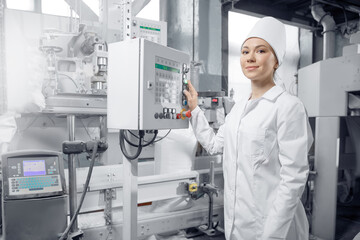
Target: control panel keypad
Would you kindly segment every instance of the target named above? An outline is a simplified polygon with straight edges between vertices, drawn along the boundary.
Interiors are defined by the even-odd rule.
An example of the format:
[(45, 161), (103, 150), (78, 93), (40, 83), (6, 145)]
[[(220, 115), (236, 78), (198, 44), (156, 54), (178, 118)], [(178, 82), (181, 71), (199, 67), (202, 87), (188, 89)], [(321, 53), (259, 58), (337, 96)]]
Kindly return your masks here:
[(181, 67), (180, 63), (167, 59), (160, 57), (156, 57), (155, 62), (155, 103), (160, 104), (165, 104), (178, 105), (180, 104), (181, 82), (181, 70), (180, 72)]
[(22, 194), (28, 192), (43, 191), (41, 190), (48, 189), (48, 190), (52, 189), (54, 190), (62, 187), (61, 186), (59, 175), (50, 175), (48, 176), (44, 176), (38, 177), (40, 176), (32, 177), (12, 178), (10, 179), (9, 194), (11, 195)]

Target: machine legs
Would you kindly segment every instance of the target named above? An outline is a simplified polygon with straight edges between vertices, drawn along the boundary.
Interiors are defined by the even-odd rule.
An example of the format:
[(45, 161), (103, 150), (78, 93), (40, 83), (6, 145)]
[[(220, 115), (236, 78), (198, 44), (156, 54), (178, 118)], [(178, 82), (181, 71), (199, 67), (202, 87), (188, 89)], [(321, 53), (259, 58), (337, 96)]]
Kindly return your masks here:
[(313, 202), (312, 223), (312, 234), (322, 239), (333, 240), (335, 239), (337, 192), (337, 175), (339, 159), (339, 147), (340, 141), (339, 137), (340, 127), (340, 117), (316, 117), (315, 138), (315, 170), (317, 173), (315, 180), (315, 190)]
[(123, 239), (128, 240), (137, 239), (137, 221), (138, 215), (137, 211), (138, 193), (137, 179), (138, 175), (138, 159), (133, 160), (131, 161), (123, 157), (123, 174), (124, 178), (123, 189), (124, 194), (123, 211)]

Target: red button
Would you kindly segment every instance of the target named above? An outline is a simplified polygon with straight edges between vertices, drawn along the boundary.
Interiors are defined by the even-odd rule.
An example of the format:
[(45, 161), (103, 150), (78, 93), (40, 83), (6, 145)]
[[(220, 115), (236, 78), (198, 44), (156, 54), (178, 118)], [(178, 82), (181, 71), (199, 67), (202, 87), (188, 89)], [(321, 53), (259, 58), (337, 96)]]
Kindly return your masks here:
[(176, 115), (176, 119), (180, 119), (181, 118), (181, 114), (180, 113)]
[(188, 110), (185, 115), (189, 118), (191, 117), (191, 112), (192, 111)]

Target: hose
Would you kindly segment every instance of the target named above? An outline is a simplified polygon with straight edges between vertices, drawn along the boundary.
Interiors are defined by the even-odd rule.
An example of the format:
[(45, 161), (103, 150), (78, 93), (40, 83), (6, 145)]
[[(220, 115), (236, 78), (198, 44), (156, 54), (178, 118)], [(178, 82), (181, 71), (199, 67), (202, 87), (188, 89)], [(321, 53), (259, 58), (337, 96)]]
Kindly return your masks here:
[(77, 217), (79, 213), (85, 197), (89, 184), (91, 178), (92, 172), (94, 165), (96, 157), (98, 146), (98, 144), (94, 144), (93, 150), (92, 153), (92, 158), (90, 164), (89, 169), (84, 187), (79, 204), (74, 215), (71, 220), (70, 223), (61, 236), (59, 240), (63, 240), (68, 237), (69, 232)]
[[(143, 145), (142, 146), (142, 147), (146, 147), (153, 143), (154, 143), (158, 133), (158, 130), (156, 130), (155, 129), (154, 134), (153, 138), (150, 141)], [(127, 138), (125, 134), (124, 135), (125, 141), (130, 145), (134, 147), (138, 147), (139, 145), (133, 143)], [(130, 134), (131, 134), (135, 137), (138, 138), (140, 138), (134, 134), (128, 130)], [(146, 141), (144, 140), (143, 140), (144, 142)]]
[(119, 135), (119, 140), (120, 148), (124, 156), (129, 160), (134, 160), (138, 158), (142, 150), (142, 142), (144, 135), (144, 131), (142, 130), (139, 131), (139, 142), (137, 146), (137, 150), (136, 154), (132, 156), (128, 154), (128, 153), (125, 147), (125, 138), (126, 140), (125, 134), (125, 130), (120, 130)]

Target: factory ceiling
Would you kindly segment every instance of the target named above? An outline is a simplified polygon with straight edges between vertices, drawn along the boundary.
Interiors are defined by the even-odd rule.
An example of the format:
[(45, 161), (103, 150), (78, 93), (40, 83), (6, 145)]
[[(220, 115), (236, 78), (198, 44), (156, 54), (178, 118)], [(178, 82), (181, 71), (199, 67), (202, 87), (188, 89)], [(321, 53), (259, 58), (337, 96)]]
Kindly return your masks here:
[[(222, 0), (225, 9), (260, 17), (266, 15), (281, 19), (286, 22), (295, 25), (307, 28), (314, 29), (318, 28), (318, 23), (313, 18), (311, 14), (311, 8), (312, 0), (232, 0)], [(323, 4), (324, 10), (333, 16), (337, 25), (342, 25), (359, 20), (360, 8), (360, 0), (316, 0), (316, 3)]]

